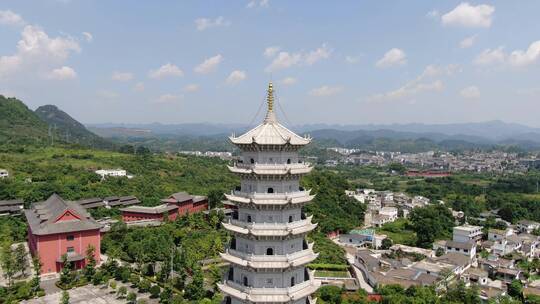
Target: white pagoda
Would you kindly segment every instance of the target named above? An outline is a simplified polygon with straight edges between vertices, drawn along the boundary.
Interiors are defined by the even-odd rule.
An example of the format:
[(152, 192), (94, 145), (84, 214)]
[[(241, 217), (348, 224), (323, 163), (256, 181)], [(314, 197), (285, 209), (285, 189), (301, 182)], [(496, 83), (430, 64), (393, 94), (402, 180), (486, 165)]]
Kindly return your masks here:
[(220, 256), (231, 265), (222, 283), (217, 285), (224, 294), (226, 303), (315, 303), (311, 296), (316, 291), (320, 284), (305, 266), (317, 258), (318, 254), (314, 253), (312, 243), (307, 243), (305, 236), (316, 227), (311, 217), (306, 217), (302, 211), (302, 207), (313, 199), (314, 195), (310, 195), (310, 190), (305, 190), (299, 186), (300, 178), (311, 171), (312, 167), (298, 158), (298, 149), (310, 143), (311, 139), (297, 135), (283, 126), (277, 121), (274, 108), (273, 85), (269, 83), (267, 99), (268, 106), (266, 116), (263, 123), (239, 137), (233, 136), (229, 140), (242, 151), (240, 160), (228, 169), (241, 177), (241, 185), (225, 197), (238, 207), (231, 219), (223, 223), (224, 228), (231, 232), (233, 236), (230, 247)]

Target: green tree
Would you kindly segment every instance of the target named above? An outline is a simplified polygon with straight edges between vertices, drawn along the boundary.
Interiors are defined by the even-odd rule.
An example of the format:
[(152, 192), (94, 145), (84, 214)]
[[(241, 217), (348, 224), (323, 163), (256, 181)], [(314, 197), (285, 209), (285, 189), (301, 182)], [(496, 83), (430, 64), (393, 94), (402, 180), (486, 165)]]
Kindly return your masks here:
[(60, 275), (60, 284), (65, 287), (71, 285), (72, 281), (72, 275), (71, 270), (72, 266), (71, 262), (68, 261), (67, 254), (63, 254), (65, 255), (62, 255), (62, 267)]
[(24, 245), (23, 244), (19, 244), (16, 248), (14, 252), (14, 257), (17, 267), (17, 271), (21, 272), (22, 276), (26, 278), (26, 270), (28, 263), (28, 259), (26, 250)]
[(521, 299), (522, 297), (522, 291), (523, 287), (521, 281), (519, 280), (513, 280), (509, 286), (508, 287), (508, 295), (512, 296), (512, 297)]
[(166, 285), (166, 286), (163, 290), (160, 295), (160, 299), (159, 303), (163, 304), (167, 304), (171, 303), (173, 293), (172, 292), (171, 288)]
[(84, 269), (84, 273), (87, 279), (88, 280), (89, 280), (93, 277), (96, 272), (95, 269), (96, 265), (95, 254), (95, 247), (91, 244), (87, 246), (86, 253), (86, 263), (87, 263)]
[(65, 289), (62, 293), (61, 299), (60, 300), (60, 304), (69, 304), (70, 302), (70, 297), (68, 291), (65, 291)]
[(150, 297), (153, 298), (158, 298), (160, 295), (161, 290), (159, 286), (157, 285), (152, 285), (154, 286), (150, 287), (149, 291), (151, 295)]
[(390, 248), (393, 244), (392, 240), (388, 238), (386, 238), (382, 240), (381, 245), (381, 249), (385, 250)]
[(121, 298), (125, 297), (127, 293), (127, 288), (125, 286), (121, 286), (118, 288), (117, 295), (120, 299)]
[(188, 299), (197, 301), (203, 299), (205, 295), (204, 285), (203, 287), (204, 280), (202, 272), (202, 270), (198, 266), (193, 269), (193, 273), (192, 280), (186, 287), (185, 290), (185, 295)]
[(148, 292), (151, 287), (151, 282), (146, 279), (142, 279), (144, 280), (141, 280), (139, 284), (138, 283), (139, 292), (144, 293), (144, 292)]
[(11, 244), (7, 241), (0, 249), (1, 250), (0, 254), (0, 258), (1, 266), (3, 273), (4, 277), (8, 282), (8, 286), (12, 286), (12, 281), (17, 269), (15, 258), (12, 250), (11, 249)]
[(137, 299), (137, 295), (133, 292), (129, 292), (126, 298), (127, 302), (131, 304), (135, 304)]
[(209, 207), (212, 209), (218, 207), (219, 207), (223, 204), (221, 203), (224, 198), (224, 191), (219, 189), (213, 189), (208, 192), (208, 199)]

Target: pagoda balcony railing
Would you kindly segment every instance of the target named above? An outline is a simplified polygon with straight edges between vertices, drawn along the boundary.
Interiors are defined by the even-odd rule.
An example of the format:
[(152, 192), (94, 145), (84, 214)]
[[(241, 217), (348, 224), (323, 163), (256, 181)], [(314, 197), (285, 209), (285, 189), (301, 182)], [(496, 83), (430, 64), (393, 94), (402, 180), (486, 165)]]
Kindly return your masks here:
[(307, 162), (291, 163), (290, 164), (284, 163), (252, 163), (254, 164), (249, 163), (233, 162), (233, 166), (240, 169), (248, 169), (271, 170), (279, 170), (298, 169), (302, 169), (311, 167), (311, 163)]
[(231, 219), (228, 220), (228, 223), (232, 225), (247, 229), (266, 230), (291, 230), (312, 224), (311, 223), (313, 215), (306, 218), (307, 219), (291, 222), (274, 222), (270, 223), (262, 222), (248, 222), (239, 220)]
[(235, 196), (251, 199), (272, 200), (285, 200), (291, 198), (297, 198), (304, 197), (310, 195), (311, 189), (308, 190), (298, 191), (279, 193), (268, 193), (248, 192), (236, 191), (238, 190), (231, 191), (231, 194)]
[(243, 259), (247, 261), (256, 262), (291, 262), (300, 258), (307, 256), (314, 256), (315, 254), (313, 250), (313, 243), (308, 244), (308, 249), (301, 250), (293, 253), (282, 255), (267, 255), (263, 254), (259, 255), (251, 253), (247, 253), (232, 249), (226, 249), (225, 253), (229, 254), (236, 257)]
[(239, 282), (228, 280), (224, 280), (223, 284), (239, 291), (253, 296), (260, 295), (292, 295), (304, 289), (309, 289), (315, 286), (317, 286), (320, 284), (310, 275), (310, 279), (290, 287), (257, 287), (245, 286)]

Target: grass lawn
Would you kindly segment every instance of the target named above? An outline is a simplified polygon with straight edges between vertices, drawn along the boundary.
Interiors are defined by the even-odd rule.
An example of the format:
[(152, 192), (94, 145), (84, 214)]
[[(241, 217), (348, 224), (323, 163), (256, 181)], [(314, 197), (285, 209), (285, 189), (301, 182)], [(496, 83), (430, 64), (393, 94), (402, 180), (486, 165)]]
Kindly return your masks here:
[(385, 224), (382, 228), (377, 228), (376, 231), (379, 234), (384, 234), (388, 236), (392, 240), (394, 244), (400, 244), (414, 246), (416, 243), (417, 238), (415, 232), (407, 229), (408, 221), (407, 219), (400, 218), (394, 222)]
[(330, 271), (320, 270), (316, 270), (315, 272), (315, 276), (318, 277), (332, 277), (345, 278), (350, 277), (350, 274), (346, 271)]

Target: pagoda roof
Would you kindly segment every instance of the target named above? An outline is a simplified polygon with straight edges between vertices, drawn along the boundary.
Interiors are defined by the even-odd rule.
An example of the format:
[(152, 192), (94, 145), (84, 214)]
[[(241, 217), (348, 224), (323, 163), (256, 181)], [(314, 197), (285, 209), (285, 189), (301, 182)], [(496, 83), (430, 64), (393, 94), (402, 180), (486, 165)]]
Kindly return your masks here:
[(311, 140), (309, 137), (303, 137), (298, 135), (285, 127), (278, 122), (273, 107), (274, 102), (273, 91), (273, 84), (270, 82), (268, 90), (268, 95), (267, 99), (268, 107), (266, 117), (262, 123), (240, 136), (236, 137), (234, 135), (229, 138), (232, 143), (238, 145), (248, 145), (252, 144), (263, 145), (287, 145), (285, 144), (301, 146), (309, 144)]
[(311, 222), (312, 216), (307, 217), (309, 218), (291, 223), (249, 223), (232, 219), (227, 222), (223, 222), (222, 224), (225, 229), (234, 233), (246, 235), (252, 235), (256, 237), (286, 237), (290, 235), (298, 235), (307, 233), (315, 229), (317, 225)]
[(310, 190), (306, 191), (300, 191), (289, 193), (275, 193), (271, 194), (265, 193), (246, 193), (235, 191), (230, 194), (225, 194), (226, 198), (231, 201), (237, 203), (249, 204), (262, 205), (277, 205), (298, 204), (302, 204), (309, 203), (316, 195), (310, 195)]

